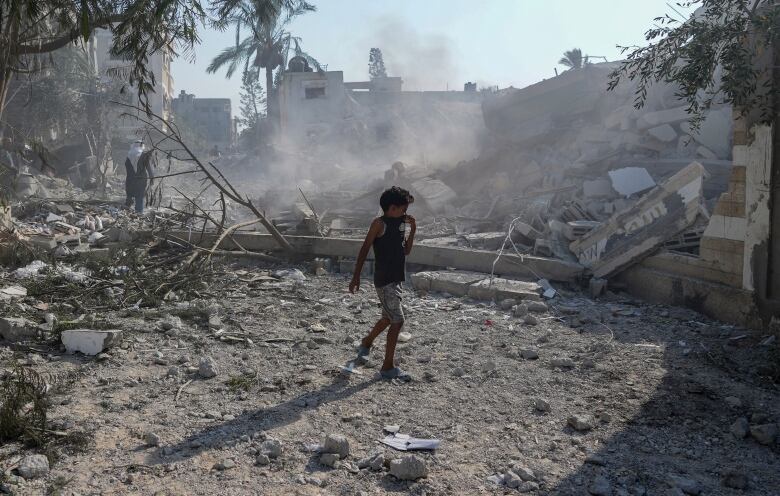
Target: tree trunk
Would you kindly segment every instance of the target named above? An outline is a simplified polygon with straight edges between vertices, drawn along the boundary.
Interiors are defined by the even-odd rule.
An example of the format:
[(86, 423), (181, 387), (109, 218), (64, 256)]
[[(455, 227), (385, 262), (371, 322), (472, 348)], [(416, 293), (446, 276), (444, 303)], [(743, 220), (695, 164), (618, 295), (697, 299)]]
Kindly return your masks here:
[(273, 68), (267, 66), (265, 69), (266, 75), (266, 94), (267, 112), (266, 119), (268, 124), (267, 128), (269, 136), (271, 140), (276, 136), (278, 122), (277, 115), (278, 102), (276, 97), (277, 93), (274, 87), (273, 80)]

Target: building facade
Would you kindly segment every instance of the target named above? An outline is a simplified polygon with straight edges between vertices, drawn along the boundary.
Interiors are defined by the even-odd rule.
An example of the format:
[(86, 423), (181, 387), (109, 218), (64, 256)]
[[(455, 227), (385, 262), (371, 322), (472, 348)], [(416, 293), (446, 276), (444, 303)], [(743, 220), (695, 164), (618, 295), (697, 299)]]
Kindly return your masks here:
[(174, 120), (180, 128), (184, 128), (189, 132), (194, 133), (201, 143), (201, 147), (211, 149), (215, 147), (221, 151), (231, 150), (235, 142), (235, 123), (232, 115), (231, 102), (230, 98), (198, 98), (181, 90), (179, 96), (173, 100), (172, 105)]

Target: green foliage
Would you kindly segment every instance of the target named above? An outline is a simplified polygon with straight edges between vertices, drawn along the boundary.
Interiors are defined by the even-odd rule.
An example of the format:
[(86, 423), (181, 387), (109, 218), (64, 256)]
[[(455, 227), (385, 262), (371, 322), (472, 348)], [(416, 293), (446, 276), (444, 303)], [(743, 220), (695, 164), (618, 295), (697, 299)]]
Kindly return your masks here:
[(243, 126), (249, 129), (256, 129), (265, 113), (266, 97), (265, 99), (263, 88), (260, 82), (259, 69), (255, 67), (251, 67), (244, 70), (242, 77), (242, 84), (240, 94), (240, 114), (239, 123)]
[(564, 56), (560, 59), (558, 63), (567, 67), (571, 69), (579, 69), (583, 67), (584, 60), (581, 49), (577, 48), (572, 48), (574, 49), (564, 52)]
[(762, 56), (771, 56), (772, 48), (778, 41), (778, 29), (780, 18), (780, 3), (768, 0), (691, 0), (676, 3), (677, 7), (684, 9), (698, 8), (694, 15), (684, 20), (676, 10), (677, 18), (668, 15), (654, 19), (655, 26), (646, 32), (647, 47), (622, 47), (628, 58), (611, 75), (609, 86), (610, 90), (626, 79), (637, 82), (635, 107), (640, 108), (645, 104), (648, 87), (655, 82), (673, 83), (678, 86), (677, 96), (687, 104), (693, 127), (698, 128), (707, 110), (715, 103), (728, 103), (745, 112), (756, 112), (762, 121), (771, 121), (776, 114), (774, 103), (777, 90), (772, 83), (772, 61), (762, 61)]
[(383, 59), (382, 51), (378, 48), (371, 48), (369, 54), (369, 75), (371, 79), (385, 77), (387, 77), (387, 73)]

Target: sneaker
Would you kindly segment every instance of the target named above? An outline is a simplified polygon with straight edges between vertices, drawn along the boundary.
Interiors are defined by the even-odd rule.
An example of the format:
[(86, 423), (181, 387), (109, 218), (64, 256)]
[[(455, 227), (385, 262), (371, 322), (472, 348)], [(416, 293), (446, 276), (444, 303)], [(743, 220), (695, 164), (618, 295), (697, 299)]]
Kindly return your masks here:
[(403, 382), (408, 382), (412, 379), (411, 375), (403, 371), (400, 368), (396, 367), (388, 370), (381, 370), (380, 374), (383, 379), (389, 379), (387, 380), (397, 379)]
[(367, 363), (370, 356), (370, 348), (360, 345), (357, 350), (357, 356), (355, 362), (360, 365), (363, 365)]

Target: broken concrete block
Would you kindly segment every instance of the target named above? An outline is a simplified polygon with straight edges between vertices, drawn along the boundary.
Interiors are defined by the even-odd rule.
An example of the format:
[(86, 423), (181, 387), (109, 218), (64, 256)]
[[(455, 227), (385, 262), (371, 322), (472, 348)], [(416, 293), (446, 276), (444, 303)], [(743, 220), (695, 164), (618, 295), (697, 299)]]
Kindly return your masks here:
[(523, 222), (517, 221), (513, 224), (515, 229), (527, 238), (532, 239), (536, 239), (542, 237), (542, 233), (540, 232), (530, 225)]
[(696, 149), (696, 155), (705, 159), (713, 160), (717, 160), (718, 156), (713, 152), (709, 149), (703, 146), (698, 146)]
[(702, 122), (698, 131), (692, 130), (688, 122), (682, 123), (680, 127), (686, 133), (690, 134), (696, 142), (714, 153), (717, 158), (725, 158), (729, 157), (731, 150), (731, 140), (732, 118), (730, 109), (721, 109), (719, 110), (711, 110)]
[(583, 193), (586, 198), (602, 198), (615, 196), (615, 192), (612, 188), (612, 183), (608, 179), (602, 178), (583, 182)]
[(434, 212), (440, 212), (446, 209), (449, 205), (457, 196), (454, 190), (439, 180), (427, 177), (411, 183), (411, 188), (416, 198), (423, 200), (426, 205)]
[(703, 166), (697, 162), (693, 162), (642, 197), (630, 208), (617, 212), (611, 218), (579, 240), (572, 242), (570, 247), (581, 263), (589, 267), (595, 277), (608, 277), (631, 265), (640, 261), (668, 239), (691, 226), (695, 221), (702, 208), (702, 188), (706, 172)]
[(534, 255), (546, 257), (553, 257), (553, 252), (552, 247), (550, 241), (543, 239), (536, 239), (534, 245)]
[(117, 344), (122, 338), (122, 330), (102, 330), (80, 329), (73, 330), (67, 330), (62, 332), (62, 342), (68, 352), (71, 353), (80, 352), (86, 355), (95, 355)]
[(24, 341), (34, 339), (38, 336), (39, 332), (36, 324), (24, 318), (0, 318), (0, 335), (5, 340), (12, 342)]
[(657, 185), (646, 169), (641, 167), (627, 167), (625, 168), (609, 171), (608, 174), (612, 183), (612, 187), (621, 195), (627, 197), (633, 194), (645, 191)]
[(464, 296), (468, 294), (469, 285), (482, 280), (487, 276), (483, 273), (461, 271), (429, 271), (427, 272), (420, 272), (412, 275), (412, 284), (417, 289), (427, 291), (434, 291), (448, 293), (457, 296)]
[(524, 281), (510, 280), (499, 278), (493, 278), (492, 281), (488, 278), (479, 281), (472, 284), (468, 287), (468, 296), (476, 299), (485, 300), (495, 300), (500, 301), (505, 299), (524, 300), (540, 300), (539, 293), (540, 287), (537, 283)]
[(637, 128), (640, 130), (645, 130), (665, 124), (672, 124), (689, 120), (690, 116), (687, 111), (687, 107), (683, 106), (672, 109), (658, 111), (656, 112), (648, 112), (644, 114), (637, 119)]
[(654, 138), (662, 142), (668, 143), (677, 140), (678, 135), (674, 128), (668, 124), (662, 124), (662, 125), (651, 128), (647, 130), (648, 134)]
[(587, 221), (583, 220), (581, 221), (571, 221), (566, 223), (564, 233), (567, 239), (571, 241), (581, 238), (601, 224), (599, 221)]
[(506, 232), (486, 232), (484, 233), (478, 233), (466, 235), (465, 238), (470, 247), (480, 249), (491, 250), (491, 251), (500, 249), (506, 238)]

